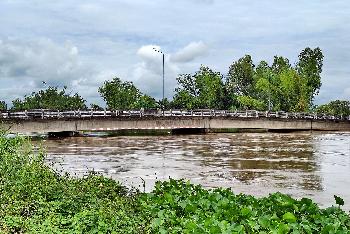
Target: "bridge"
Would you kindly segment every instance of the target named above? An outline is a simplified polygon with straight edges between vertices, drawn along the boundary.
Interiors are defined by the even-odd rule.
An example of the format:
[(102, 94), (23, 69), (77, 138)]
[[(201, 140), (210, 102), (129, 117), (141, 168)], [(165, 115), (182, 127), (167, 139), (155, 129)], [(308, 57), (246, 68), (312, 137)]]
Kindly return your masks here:
[(106, 110), (100, 111), (89, 110), (81, 111), (63, 111), (41, 110), (29, 110), (31, 111), (13, 112), (4, 112), (0, 113), (0, 128), (12, 133), (20, 133), (24, 134), (39, 133), (52, 133), (94, 131), (142, 130), (167, 130), (172, 131), (182, 129), (200, 129), (204, 130), (227, 129), (260, 129), (290, 131), (306, 131), (310, 130), (325, 131), (350, 131), (350, 116), (329, 116), (321, 114), (311, 113), (298, 113), (259, 111), (252, 110), (242, 111), (214, 110), (183, 110), (149, 111), (139, 110), (119, 111), (121, 110), (111, 111)]

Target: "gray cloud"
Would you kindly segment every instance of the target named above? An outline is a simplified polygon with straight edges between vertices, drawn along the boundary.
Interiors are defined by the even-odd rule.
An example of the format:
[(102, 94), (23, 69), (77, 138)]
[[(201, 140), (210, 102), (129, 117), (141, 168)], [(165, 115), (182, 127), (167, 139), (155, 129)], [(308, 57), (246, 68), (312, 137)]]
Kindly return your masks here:
[(46, 39), (40, 39), (36, 41), (6, 40), (0, 41), (0, 79), (5, 77), (9, 78), (10, 77), (14, 79), (21, 79), (22, 82), (26, 82), (26, 80), (37, 81), (47, 81), (49, 80), (56, 83), (66, 82), (70, 82), (77, 76), (81, 75), (82, 70), (81, 65), (78, 59), (78, 48), (68, 43), (62, 46), (57, 45), (51, 41)]
[(2, 98), (9, 102), (14, 99), (30, 93), (44, 87), (43, 81), (48, 85), (62, 87), (66, 85), (73, 91), (79, 90), (82, 95), (87, 94), (87, 98), (95, 98), (96, 95), (88, 91), (93, 89), (97, 93), (96, 86), (106, 79), (107, 75), (105, 76), (98, 72), (87, 64), (83, 64), (79, 56), (78, 48), (68, 42), (61, 45), (47, 39), (39, 39), (36, 41), (28, 41), (8, 39), (0, 41), (0, 82), (4, 84), (0, 86), (1, 94), (6, 94)]
[[(321, 1), (311, 0), (280, 1), (276, 0), (268, 1), (253, 0), (248, 3), (243, 0), (228, 1), (220, 0), (180, 0), (172, 1), (156, 0), (152, 1), (104, 0), (99, 1), (79, 0), (73, 2), (69, 0), (53, 1), (25, 0), (0, 1), (1, 43), (0, 99), (8, 98), (9, 84), (18, 87), (18, 96), (33, 87), (38, 87), (40, 80), (45, 78), (54, 83), (71, 85), (82, 89), (77, 91), (86, 93), (88, 99), (98, 100), (98, 94), (93, 94), (101, 83), (112, 76), (118, 76), (124, 79), (133, 81), (149, 92), (160, 98), (161, 92), (159, 79), (160, 73), (160, 57), (156, 55), (150, 57), (136, 52), (145, 45), (160, 45), (166, 53), (166, 76), (170, 95), (176, 83), (175, 78), (178, 72), (194, 72), (203, 63), (225, 74), (231, 62), (246, 54), (251, 54), (256, 62), (263, 59), (269, 61), (277, 54), (290, 58), (290, 62), (296, 62), (299, 51), (307, 46), (315, 47), (319, 46), (323, 49), (325, 57), (322, 89), (316, 101), (323, 102), (338, 98), (350, 98), (348, 89), (350, 67), (349, 62), (350, 29), (345, 22), (350, 22), (350, 6), (346, 0)], [(197, 43), (204, 41), (207, 49), (194, 46), (190, 47), (190, 42)], [(71, 53), (76, 46), (77, 54)]]

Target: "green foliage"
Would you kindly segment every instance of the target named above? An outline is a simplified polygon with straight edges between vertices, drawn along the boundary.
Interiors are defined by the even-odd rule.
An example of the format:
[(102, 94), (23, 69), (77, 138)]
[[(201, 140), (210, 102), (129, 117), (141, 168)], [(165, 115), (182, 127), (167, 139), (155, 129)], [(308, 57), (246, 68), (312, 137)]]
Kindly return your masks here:
[(0, 139), (0, 233), (113, 233), (142, 233), (144, 226), (135, 207), (135, 195), (130, 194), (128, 190), (113, 180), (92, 174), (79, 179), (61, 175), (44, 164), (44, 156), (42, 152), (34, 153), (28, 140), (21, 138), (8, 139), (1, 134)]
[(341, 197), (334, 195), (334, 199), (335, 199), (337, 205), (342, 206), (346, 203), (344, 201)]
[(322, 105), (318, 107), (317, 106), (316, 112), (325, 114), (329, 115), (340, 116), (350, 116), (350, 101), (346, 101), (336, 100), (335, 101), (331, 101), (330, 103)]
[(266, 108), (266, 106), (264, 102), (262, 101), (260, 101), (249, 96), (238, 96), (237, 100), (240, 105), (241, 109), (250, 110), (265, 110)]
[(163, 99), (158, 101), (158, 103), (157, 103), (160, 108), (165, 108), (163, 109), (168, 110), (172, 108), (173, 108), (173, 102), (168, 100), (169, 99), (165, 98)]
[(299, 61), (296, 67), (299, 73), (307, 82), (307, 86), (309, 94), (310, 97), (313, 98), (313, 95), (318, 94), (320, 88), (322, 83), (321, 82), (321, 77), (320, 75), (322, 71), (323, 61), (323, 56), (322, 52), (320, 48), (318, 48), (312, 49), (308, 47), (301, 51), (299, 55)]
[(96, 104), (90, 104), (90, 109), (94, 110), (99, 111), (103, 110), (103, 108)]
[(348, 233), (350, 230), (350, 216), (340, 209), (335, 207), (325, 209), (321, 209), (314, 203), (310, 199), (304, 198), (300, 200), (296, 200), (287, 195), (276, 193), (264, 198), (256, 198), (252, 196), (242, 194), (234, 195), (229, 189), (222, 189), (206, 190), (198, 185), (194, 185), (184, 181), (171, 180), (167, 182), (158, 182), (153, 192), (141, 195), (141, 204), (147, 215), (152, 229), (152, 233), (264, 233), (332, 233)]
[(158, 107), (158, 105), (155, 99), (152, 97), (148, 95), (144, 94), (145, 95), (141, 95), (137, 100), (134, 106), (133, 107), (137, 109), (142, 109), (140, 108), (149, 109), (154, 109)]
[(147, 109), (156, 108), (157, 106), (155, 99), (147, 95), (142, 94), (138, 88), (131, 82), (126, 82), (128, 81), (123, 82), (120, 78), (116, 77), (109, 81), (105, 81), (104, 83), (98, 90), (103, 99), (106, 101), (108, 108), (114, 110), (118, 110), (116, 109), (122, 110), (139, 109), (143, 108)]
[(25, 96), (23, 100), (19, 99), (12, 100), (13, 107), (11, 109), (16, 111), (20, 110), (41, 109), (64, 110), (71, 110), (86, 109), (85, 100), (77, 93), (71, 95), (66, 93), (66, 87), (60, 90), (56, 87), (48, 87), (47, 89), (38, 91), (39, 92), (33, 92), (32, 94)]
[(226, 82), (227, 89), (228, 89), (230, 93), (234, 93), (238, 95), (247, 96), (251, 95), (251, 92), (253, 88), (254, 84), (254, 76), (255, 70), (254, 68), (255, 66), (250, 55), (245, 55), (245, 56), (241, 58), (230, 66)]
[(5, 101), (0, 101), (0, 111), (6, 111), (7, 109), (7, 103), (6, 105)]
[(218, 72), (216, 72), (205, 66), (201, 66), (199, 71), (197, 71), (194, 75), (186, 74), (180, 75), (177, 79), (179, 87), (175, 89), (175, 93), (174, 97), (173, 104), (176, 108), (184, 108), (188, 109), (203, 108), (216, 108), (218, 109), (223, 108), (224, 86), (222, 79), (222, 75)]
[[(227, 108), (231, 105), (236, 105), (240, 108), (262, 108), (266, 110), (300, 112), (306, 112), (310, 110), (313, 105), (313, 100), (321, 86), (321, 76), (323, 60), (322, 51), (318, 48), (314, 49), (306, 48), (300, 53), (298, 62), (295, 67), (291, 66), (288, 59), (280, 56), (275, 56), (271, 67), (266, 61), (261, 61), (256, 68), (253, 63), (251, 57), (247, 55), (232, 64), (228, 73), (225, 87), (227, 95), (227, 97), (232, 100), (225, 103), (231, 103)], [(261, 101), (265, 105), (260, 105)]]

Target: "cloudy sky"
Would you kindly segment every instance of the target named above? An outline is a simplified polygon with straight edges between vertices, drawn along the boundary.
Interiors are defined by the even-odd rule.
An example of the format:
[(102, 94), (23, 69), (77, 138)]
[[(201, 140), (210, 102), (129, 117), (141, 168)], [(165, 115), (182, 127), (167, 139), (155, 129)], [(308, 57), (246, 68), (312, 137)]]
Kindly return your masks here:
[(246, 54), (252, 55), (256, 64), (261, 60), (271, 61), (274, 55), (281, 55), (289, 58), (292, 63), (296, 63), (299, 52), (306, 47), (321, 47), (325, 57), (321, 92), (316, 99), (316, 103), (323, 103), (335, 99), (350, 99), (350, 5), (348, 0), (269, 0), (263, 1), (257, 0), (115, 0), (0, 0), (0, 100), (5, 100), (9, 103), (16, 98), (45, 87), (42, 81), (62, 88), (66, 84), (71, 92), (79, 92), (90, 103), (103, 103), (97, 92), (98, 87), (106, 80), (116, 76), (124, 80), (133, 81), (143, 92), (161, 98), (161, 55), (153, 51), (154, 46), (165, 53), (166, 96), (171, 97), (176, 84), (176, 76), (181, 73), (195, 72), (201, 64), (207, 65), (213, 69), (226, 74), (231, 63)]

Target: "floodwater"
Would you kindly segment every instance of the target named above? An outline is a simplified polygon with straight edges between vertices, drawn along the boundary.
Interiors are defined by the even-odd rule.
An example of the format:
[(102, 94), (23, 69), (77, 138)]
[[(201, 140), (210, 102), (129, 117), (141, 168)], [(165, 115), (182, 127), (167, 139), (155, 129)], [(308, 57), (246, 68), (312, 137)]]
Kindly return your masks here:
[(185, 178), (209, 188), (218, 187), (230, 187), (234, 193), (244, 193), (259, 196), (265, 196), (270, 193), (278, 191), (289, 194), (296, 198), (310, 197), (323, 207), (335, 205), (333, 195), (341, 196), (345, 201), (344, 210), (350, 211), (350, 133), (336, 133), (304, 132), (302, 133), (227, 133), (198, 135), (142, 136), (94, 137), (76, 137), (57, 140), (44, 140), (42, 143), (48, 154), (47, 161), (54, 164), (55, 168), (68, 172), (73, 175), (81, 176), (92, 170), (117, 180), (128, 186), (136, 187), (143, 191), (143, 179), (145, 183), (145, 190), (150, 192), (156, 180), (165, 180), (170, 177), (176, 179)]

